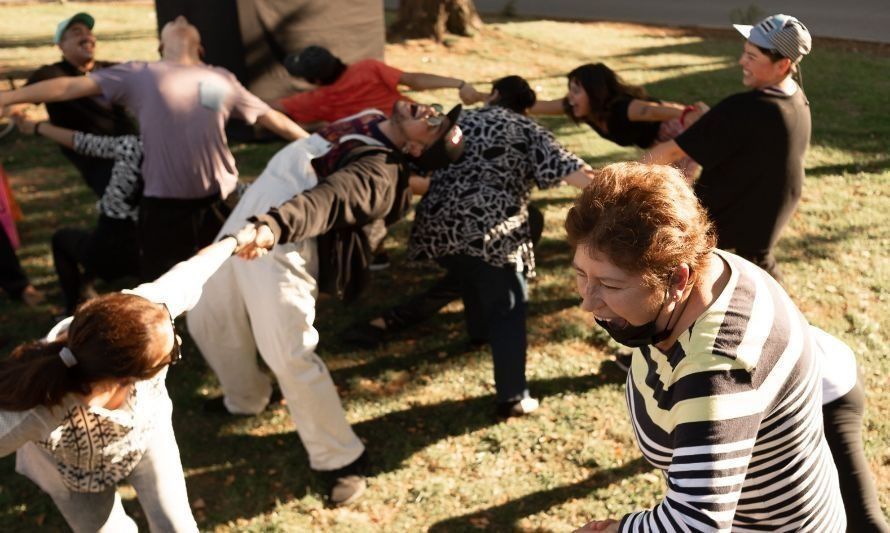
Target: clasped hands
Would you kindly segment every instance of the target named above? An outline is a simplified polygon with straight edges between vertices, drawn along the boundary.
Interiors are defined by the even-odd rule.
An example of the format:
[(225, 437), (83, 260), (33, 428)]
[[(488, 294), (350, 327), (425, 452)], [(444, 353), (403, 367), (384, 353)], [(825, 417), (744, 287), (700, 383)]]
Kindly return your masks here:
[(275, 243), (275, 238), (274, 234), (269, 226), (265, 224), (259, 224), (249, 223), (236, 233), (229, 235), (235, 239), (237, 244), (233, 252), (233, 254), (247, 260), (251, 260), (256, 259), (265, 255), (272, 249)]

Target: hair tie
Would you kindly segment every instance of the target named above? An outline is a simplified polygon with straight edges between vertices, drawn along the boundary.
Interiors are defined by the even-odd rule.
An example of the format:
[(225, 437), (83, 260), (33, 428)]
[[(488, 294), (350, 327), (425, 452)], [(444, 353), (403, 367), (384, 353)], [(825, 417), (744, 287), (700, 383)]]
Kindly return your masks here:
[(77, 365), (77, 360), (74, 355), (72, 351), (66, 346), (60, 349), (59, 356), (67, 368), (70, 368)]

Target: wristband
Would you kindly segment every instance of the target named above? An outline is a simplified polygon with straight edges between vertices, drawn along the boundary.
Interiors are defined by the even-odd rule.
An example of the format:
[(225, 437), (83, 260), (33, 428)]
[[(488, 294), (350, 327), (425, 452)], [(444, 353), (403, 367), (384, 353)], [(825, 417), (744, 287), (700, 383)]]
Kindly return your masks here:
[(685, 118), (688, 113), (695, 110), (695, 106), (689, 105), (687, 105), (683, 110), (679, 118), (679, 123), (680, 121), (681, 126), (685, 127)]

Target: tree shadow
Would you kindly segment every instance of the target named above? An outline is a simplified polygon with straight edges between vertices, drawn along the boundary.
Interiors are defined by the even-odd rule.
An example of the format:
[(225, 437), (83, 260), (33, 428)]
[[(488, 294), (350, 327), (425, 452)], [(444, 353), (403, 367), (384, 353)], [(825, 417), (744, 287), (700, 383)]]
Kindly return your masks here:
[(780, 255), (778, 263), (798, 263), (837, 258), (837, 248), (852, 238), (867, 235), (871, 228), (860, 225), (851, 225), (841, 228), (834, 226), (829, 230), (823, 227), (819, 233), (810, 233), (797, 236), (790, 236), (782, 238), (779, 244)]
[(845, 164), (823, 165), (807, 169), (805, 174), (809, 178), (815, 178), (834, 175), (869, 173), (882, 173), (890, 168), (890, 158), (882, 157), (871, 161), (859, 161)]
[(640, 456), (618, 467), (598, 470), (585, 480), (553, 489), (535, 492), (497, 506), (440, 521), (428, 528), (430, 533), (441, 533), (457, 531), (471, 531), (481, 529), (477, 524), (486, 524), (483, 529), (491, 531), (512, 531), (520, 518), (536, 514), (571, 500), (588, 497), (590, 493), (597, 489), (604, 488), (617, 481), (652, 470), (652, 466)]
[[(309, 469), (308, 456), (292, 430), (277, 433), (266, 431), (259, 435), (229, 432), (230, 418), (197, 416), (192, 412), (174, 420), (184, 467), (189, 474), (187, 478), (191, 500), (202, 499), (206, 506), (198, 516), (202, 528), (209, 528), (242, 518), (248, 518), (266, 513), (282, 502), (302, 498), (309, 494), (324, 494), (324, 477)], [(418, 452), (439, 441), (485, 428), (497, 423), (492, 416), (496, 398), (492, 395), (476, 397), (413, 407), (389, 413), (354, 425), (354, 429), (366, 444), (371, 461), (370, 475), (375, 476), (400, 469), (406, 461)], [(577, 395), (613, 382), (608, 375), (592, 374), (581, 376), (534, 380), (529, 384), (537, 397), (544, 398), (568, 393)], [(281, 406), (273, 412), (239, 421), (259, 429), (269, 426), (268, 417), (285, 415)], [(227, 505), (228, 501), (238, 501), (238, 506)]]

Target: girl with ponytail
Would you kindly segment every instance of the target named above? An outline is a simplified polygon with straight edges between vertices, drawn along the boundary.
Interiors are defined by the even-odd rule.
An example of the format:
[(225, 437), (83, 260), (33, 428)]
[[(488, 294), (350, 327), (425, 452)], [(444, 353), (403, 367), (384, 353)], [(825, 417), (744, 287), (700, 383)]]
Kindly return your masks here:
[(73, 531), (136, 531), (136, 525), (125, 513), (115, 486), (124, 479), (134, 486), (152, 531), (198, 531), (188, 503), (181, 463), (171, 424), (172, 405), (164, 384), (168, 367), (180, 360), (180, 342), (174, 328), (173, 319), (196, 304), (205, 281), (240, 244), (253, 241), (252, 228), (233, 236), (228, 236), (175, 267), (155, 281), (127, 291), (103, 295), (83, 303), (73, 315), (53, 328), (45, 339), (18, 346), (9, 358), (0, 362), (0, 457), (16, 452), (16, 471), (28, 477), (50, 495)]

